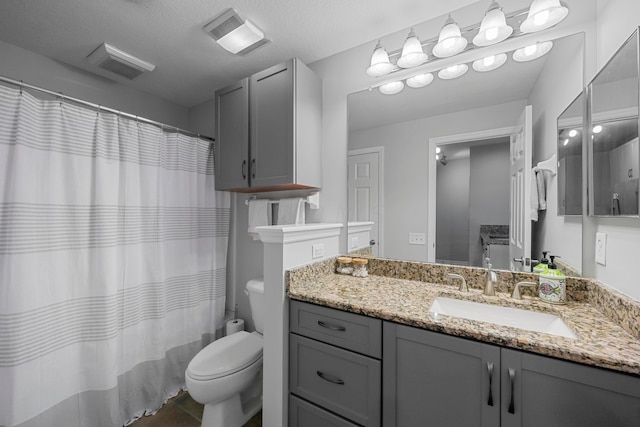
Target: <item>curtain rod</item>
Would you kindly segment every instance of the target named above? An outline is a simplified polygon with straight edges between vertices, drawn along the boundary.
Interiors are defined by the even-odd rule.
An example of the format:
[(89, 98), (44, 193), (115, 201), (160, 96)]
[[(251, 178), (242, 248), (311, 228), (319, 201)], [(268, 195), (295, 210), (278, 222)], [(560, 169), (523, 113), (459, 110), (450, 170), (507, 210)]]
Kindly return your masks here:
[(49, 90), (0, 75), (0, 81), (18, 86), (22, 90), (23, 88), (38, 91), (44, 93), (85, 106), (97, 109), (99, 111), (104, 111), (112, 113), (138, 121), (157, 126), (163, 129), (171, 129), (188, 136), (194, 137), (210, 141), (214, 141), (214, 139), (210, 137), (195, 133), (173, 126), (134, 115), (93, 103), (69, 96), (59, 92), (54, 92)]

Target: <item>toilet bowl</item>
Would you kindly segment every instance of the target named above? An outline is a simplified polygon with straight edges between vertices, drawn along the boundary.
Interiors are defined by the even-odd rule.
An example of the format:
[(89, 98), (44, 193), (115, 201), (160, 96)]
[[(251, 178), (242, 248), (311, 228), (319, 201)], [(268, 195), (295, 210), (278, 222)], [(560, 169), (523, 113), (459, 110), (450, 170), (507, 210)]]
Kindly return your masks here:
[(189, 393), (194, 400), (205, 405), (202, 421), (202, 427), (240, 427), (262, 408), (262, 300), (264, 285), (262, 280), (250, 280), (246, 288), (249, 294), (253, 321), (257, 332), (241, 331), (217, 340), (202, 349), (190, 362), (185, 373), (186, 386)]

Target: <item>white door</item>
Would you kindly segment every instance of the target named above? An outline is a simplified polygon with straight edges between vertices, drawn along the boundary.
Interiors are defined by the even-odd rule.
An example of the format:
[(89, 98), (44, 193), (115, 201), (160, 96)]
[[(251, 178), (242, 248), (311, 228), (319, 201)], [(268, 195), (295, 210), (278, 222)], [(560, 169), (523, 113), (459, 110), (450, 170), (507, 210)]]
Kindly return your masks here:
[[(364, 247), (371, 243), (373, 256), (382, 256), (380, 245), (381, 214), (380, 205), (381, 152), (376, 149), (372, 151), (356, 150), (349, 152), (348, 159), (348, 222), (360, 222), (369, 221), (373, 222), (370, 235), (370, 242), (360, 242), (355, 246)], [(352, 242), (347, 242), (349, 252), (353, 249)]]
[(532, 106), (526, 106), (518, 122), (518, 131), (511, 136), (510, 153), (510, 242), (509, 251), (511, 270), (518, 271), (531, 271), (531, 182), (532, 160)]

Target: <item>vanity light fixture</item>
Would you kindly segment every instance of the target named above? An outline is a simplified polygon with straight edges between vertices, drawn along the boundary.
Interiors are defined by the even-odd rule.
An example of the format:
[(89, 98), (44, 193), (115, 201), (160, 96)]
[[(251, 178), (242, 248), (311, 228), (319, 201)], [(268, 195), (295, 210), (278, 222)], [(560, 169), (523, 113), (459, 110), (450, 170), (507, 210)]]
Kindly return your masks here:
[(487, 46), (496, 44), (508, 38), (513, 32), (513, 28), (506, 23), (506, 17), (499, 4), (494, 1), (489, 7), (481, 23), (479, 32), (473, 39), (473, 44), (477, 46)]
[(244, 55), (270, 42), (265, 36), (263, 32), (249, 20), (244, 20), (239, 16), (235, 10), (230, 8), (223, 12), (212, 21), (202, 28), (208, 34), (222, 47), (233, 54)]
[(434, 56), (441, 58), (451, 57), (463, 51), (467, 45), (467, 39), (462, 36), (460, 28), (450, 15), (449, 15), (439, 35), (438, 42), (434, 47), (432, 52)]
[(418, 38), (413, 28), (411, 28), (403, 47), (401, 56), (397, 62), (397, 66), (404, 68), (410, 68), (418, 66), (426, 62), (428, 58), (427, 54), (423, 52), (422, 44)]
[(553, 41), (544, 41), (546, 42), (541, 42), (518, 49), (513, 53), (513, 57), (514, 61), (520, 62), (524, 62), (534, 60), (539, 58), (543, 56), (550, 51), (553, 46)]
[(575, 129), (571, 129), (569, 133), (569, 137), (575, 137), (578, 133), (579, 132)]
[(433, 73), (423, 73), (411, 77), (406, 80), (407, 87), (416, 88), (421, 88), (426, 86), (430, 84), (434, 79)]
[(559, 23), (567, 16), (569, 11), (567, 7), (561, 5), (560, 0), (533, 0), (526, 19), (521, 24), (520, 29), (522, 33), (531, 33), (547, 29)]
[(593, 132), (594, 134), (598, 134), (602, 132), (603, 128), (603, 126), (599, 125), (597, 125), (593, 127)]
[(448, 67), (439, 71), (438, 73), (438, 77), (444, 80), (448, 80), (457, 78), (465, 74), (468, 70), (468, 65), (464, 64), (459, 64)]
[(507, 59), (507, 56), (504, 52), (499, 54), (490, 56), (474, 61), (472, 65), (473, 69), (479, 72), (486, 72), (494, 70), (504, 65)]
[(375, 47), (371, 59), (370, 67), (366, 71), (367, 75), (374, 77), (378, 77), (383, 76), (391, 72), (394, 67), (389, 60), (389, 56), (387, 52), (382, 45), (380, 39)]
[(399, 80), (401, 81), (396, 81), (388, 83), (385, 84), (379, 87), (379, 91), (383, 94), (388, 95), (393, 95), (398, 93), (403, 90), (404, 86), (404, 85), (403, 81)]

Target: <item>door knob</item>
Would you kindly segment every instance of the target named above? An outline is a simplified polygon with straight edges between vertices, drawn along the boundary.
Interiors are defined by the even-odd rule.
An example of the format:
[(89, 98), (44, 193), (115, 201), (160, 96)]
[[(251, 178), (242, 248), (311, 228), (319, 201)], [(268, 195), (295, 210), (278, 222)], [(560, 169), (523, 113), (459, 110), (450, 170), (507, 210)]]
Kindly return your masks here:
[(376, 241), (372, 239), (373, 240), (370, 240), (369, 244), (372, 246), (376, 244)]

